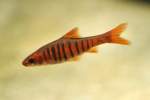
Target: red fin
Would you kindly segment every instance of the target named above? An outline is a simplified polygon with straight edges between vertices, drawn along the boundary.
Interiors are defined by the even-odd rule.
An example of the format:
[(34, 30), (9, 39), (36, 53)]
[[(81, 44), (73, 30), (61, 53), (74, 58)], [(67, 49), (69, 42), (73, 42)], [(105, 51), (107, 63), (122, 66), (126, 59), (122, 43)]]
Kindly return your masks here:
[(74, 28), (70, 31), (66, 33), (63, 37), (64, 38), (79, 38), (80, 37), (78, 33), (78, 28), (76, 27)]
[(96, 47), (94, 47), (90, 49), (86, 52), (93, 53), (97, 53), (98, 51)]
[(127, 45), (129, 44), (129, 41), (125, 39), (120, 37), (121, 33), (126, 29), (127, 25), (128, 24), (125, 23), (121, 24), (115, 28), (105, 34), (109, 34), (108, 35), (110, 38), (112, 43), (115, 43)]

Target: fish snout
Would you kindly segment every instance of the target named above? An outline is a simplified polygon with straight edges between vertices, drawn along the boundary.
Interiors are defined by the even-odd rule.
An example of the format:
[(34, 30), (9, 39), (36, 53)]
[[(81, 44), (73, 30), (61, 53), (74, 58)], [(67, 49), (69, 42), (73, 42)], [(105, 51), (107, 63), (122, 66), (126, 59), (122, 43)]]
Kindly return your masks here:
[(26, 66), (27, 68), (28, 64), (28, 63), (25, 59), (22, 63), (22, 65)]

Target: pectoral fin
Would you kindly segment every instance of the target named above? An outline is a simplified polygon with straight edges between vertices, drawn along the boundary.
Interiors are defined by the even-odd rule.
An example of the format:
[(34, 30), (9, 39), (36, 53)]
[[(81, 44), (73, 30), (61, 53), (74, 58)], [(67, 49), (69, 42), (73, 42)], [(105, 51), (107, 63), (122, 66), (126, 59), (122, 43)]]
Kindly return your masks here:
[(96, 47), (94, 47), (90, 49), (86, 52), (93, 53), (97, 53), (98, 51)]
[(80, 56), (76, 56), (72, 58), (71, 57), (70, 61), (78, 61), (80, 58)]

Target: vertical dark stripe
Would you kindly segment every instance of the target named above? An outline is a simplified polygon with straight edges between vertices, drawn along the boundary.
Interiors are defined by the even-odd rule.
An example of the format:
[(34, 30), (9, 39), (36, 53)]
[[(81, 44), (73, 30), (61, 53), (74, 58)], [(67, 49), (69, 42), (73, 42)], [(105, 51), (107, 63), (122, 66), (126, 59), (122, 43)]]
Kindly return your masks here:
[(92, 48), (94, 46), (94, 42), (93, 41), (95, 40), (91, 39), (92, 44)]
[(81, 45), (82, 51), (85, 51), (84, 42), (84, 40), (81, 40)]
[(69, 41), (68, 40), (68, 44), (70, 52), (72, 57), (74, 57), (74, 54), (71, 46), (71, 42)]
[(52, 47), (52, 54), (55, 61), (57, 61), (56, 53), (55, 48), (56, 47)]
[(46, 48), (49, 60), (51, 60), (51, 56), (50, 53), (49, 48)]
[(77, 52), (77, 54), (81, 54), (80, 53), (78, 45), (78, 40), (77, 42), (76, 40), (75, 45)]
[(62, 48), (64, 56), (64, 59), (67, 60), (67, 57), (65, 49), (64, 43), (62, 43)]
[(45, 50), (43, 50), (43, 55), (44, 61), (47, 61), (46, 54), (45, 55)]
[(88, 38), (86, 41), (87, 45), (87, 49), (91, 48), (90, 47)]
[(60, 61), (62, 60), (60, 51), (60, 47), (59, 43), (57, 43), (57, 47), (58, 57)]
[(39, 62), (37, 63), (42, 64), (43, 59), (42, 58), (41, 53), (39, 56)]

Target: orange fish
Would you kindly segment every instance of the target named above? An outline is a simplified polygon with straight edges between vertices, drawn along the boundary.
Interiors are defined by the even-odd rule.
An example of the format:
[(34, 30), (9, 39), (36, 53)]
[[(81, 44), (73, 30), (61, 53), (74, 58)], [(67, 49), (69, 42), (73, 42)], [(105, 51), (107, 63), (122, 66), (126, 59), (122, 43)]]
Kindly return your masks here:
[(54, 64), (61, 63), (67, 61), (71, 60), (69, 59), (77, 60), (77, 57), (85, 52), (97, 52), (95, 46), (105, 43), (115, 43), (119, 44), (128, 45), (129, 43), (129, 41), (120, 37), (120, 35), (125, 29), (127, 25), (128, 24), (124, 23), (122, 24), (121, 24), (115, 28), (103, 34), (97, 35), (98, 36), (85, 37), (83, 38), (79, 37), (78, 32), (78, 28), (75, 28), (70, 31), (65, 35), (59, 39), (40, 48), (29, 56), (23, 61), (23, 65), (26, 66), (38, 65), (49, 64)]

